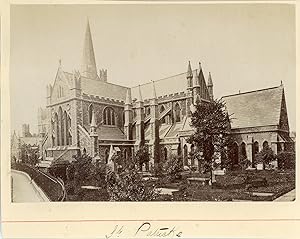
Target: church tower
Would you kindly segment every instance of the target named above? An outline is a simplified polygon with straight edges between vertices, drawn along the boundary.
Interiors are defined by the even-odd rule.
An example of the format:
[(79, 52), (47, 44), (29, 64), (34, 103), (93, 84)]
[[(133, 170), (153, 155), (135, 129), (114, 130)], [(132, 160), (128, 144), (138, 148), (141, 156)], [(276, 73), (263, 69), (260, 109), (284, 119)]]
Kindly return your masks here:
[(93, 79), (98, 79), (96, 64), (92, 39), (89, 21), (87, 21), (84, 44), (83, 49), (83, 53), (81, 69), (81, 75), (88, 78)]

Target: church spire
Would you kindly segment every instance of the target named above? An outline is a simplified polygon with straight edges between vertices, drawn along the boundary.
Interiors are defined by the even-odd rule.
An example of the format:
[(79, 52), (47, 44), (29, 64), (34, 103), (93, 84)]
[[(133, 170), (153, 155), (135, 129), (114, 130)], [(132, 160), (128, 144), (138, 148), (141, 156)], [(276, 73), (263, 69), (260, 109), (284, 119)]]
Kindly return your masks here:
[(94, 79), (98, 78), (97, 73), (96, 63), (95, 58), (93, 45), (90, 27), (89, 20), (87, 20), (87, 24), (86, 28), (84, 44), (83, 51), (83, 55), (81, 69), (82, 76), (89, 78)]

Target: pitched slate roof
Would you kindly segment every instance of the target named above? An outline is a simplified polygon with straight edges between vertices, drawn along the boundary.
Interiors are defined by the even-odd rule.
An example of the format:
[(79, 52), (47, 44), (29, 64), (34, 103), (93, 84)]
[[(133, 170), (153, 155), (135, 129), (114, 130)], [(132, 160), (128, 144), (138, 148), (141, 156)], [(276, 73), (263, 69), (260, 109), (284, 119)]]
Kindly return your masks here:
[(237, 128), (241, 128), (262, 126), (279, 125), (281, 107), (282, 103), (283, 93), (283, 86), (278, 86), (280, 87), (276, 87), (259, 90), (248, 92), (232, 95), (222, 97), (226, 104), (227, 112), (228, 110), (229, 115), (233, 114), (232, 119), (231, 125), (232, 129)]
[(124, 134), (120, 129), (120, 128), (112, 126), (113, 127), (107, 126), (98, 126), (97, 131), (99, 141), (100, 140), (107, 140), (111, 139), (116, 140), (122, 140), (126, 139), (125, 135)]
[(40, 138), (36, 136), (31, 136), (33, 137), (20, 137), (21, 144), (24, 144), (34, 146), (34, 145), (37, 146), (39, 145), (39, 142)]
[[(82, 93), (86, 93), (85, 94), (98, 96), (105, 97), (122, 101), (125, 101), (127, 89), (129, 88), (122, 86), (98, 80), (94, 80), (83, 76), (81, 76), (81, 81)], [(72, 79), (73, 75), (73, 74), (68, 72), (64, 72), (64, 74), (68, 80)]]

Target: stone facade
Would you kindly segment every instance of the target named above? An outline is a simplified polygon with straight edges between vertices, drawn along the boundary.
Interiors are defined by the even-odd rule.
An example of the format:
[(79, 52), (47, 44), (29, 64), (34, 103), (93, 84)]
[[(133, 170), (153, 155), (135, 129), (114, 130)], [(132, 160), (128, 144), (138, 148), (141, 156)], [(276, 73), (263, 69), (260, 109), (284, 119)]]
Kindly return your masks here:
[[(210, 102), (213, 98), (213, 83), (211, 73), (209, 73), (207, 83), (200, 63), (198, 69), (193, 70), (189, 62), (187, 72), (131, 88), (117, 85), (110, 83), (107, 74), (107, 70), (101, 69), (98, 76), (90, 27), (88, 23), (86, 31), (81, 72), (75, 71), (71, 73), (64, 71), (60, 60), (56, 76), (53, 84), (47, 86), (47, 107), (45, 111), (41, 109), (40, 118), (41, 131), (43, 135), (41, 150), (44, 157), (65, 158), (71, 158), (71, 154), (75, 154), (83, 151), (92, 156), (99, 156), (101, 160), (107, 161), (110, 148), (113, 147), (117, 152), (129, 157), (143, 145), (148, 145), (151, 153), (151, 160), (153, 164), (164, 161), (173, 154), (182, 155), (184, 165), (197, 166), (197, 162), (192, 162), (187, 155), (195, 149), (193, 145), (187, 143), (187, 139), (193, 132), (190, 123), (191, 111), (195, 108), (195, 104), (203, 102)], [(264, 120), (260, 126), (254, 123), (244, 126), (232, 126), (232, 133), (240, 152), (246, 155), (250, 161), (253, 157), (254, 145), (258, 145), (258, 151), (262, 148), (263, 142), (267, 142), (276, 153), (281, 141), (286, 141), (289, 136), (289, 132), (283, 87), (281, 86), (282, 91), (276, 89), (275, 93), (268, 90), (254, 94), (251, 99), (255, 99), (257, 94), (270, 94), (273, 101), (277, 101), (276, 108), (279, 104), (278, 115), (270, 115), (265, 118), (272, 118), (271, 124)], [(228, 108), (229, 111), (243, 112), (239, 108), (248, 108), (238, 103), (233, 103), (236, 107)], [(223, 98), (229, 102), (234, 101), (235, 96), (228, 96)], [(269, 114), (273, 109), (266, 109), (265, 113)], [(273, 124), (273, 118), (279, 123)], [(264, 119), (264, 114), (258, 116)]]

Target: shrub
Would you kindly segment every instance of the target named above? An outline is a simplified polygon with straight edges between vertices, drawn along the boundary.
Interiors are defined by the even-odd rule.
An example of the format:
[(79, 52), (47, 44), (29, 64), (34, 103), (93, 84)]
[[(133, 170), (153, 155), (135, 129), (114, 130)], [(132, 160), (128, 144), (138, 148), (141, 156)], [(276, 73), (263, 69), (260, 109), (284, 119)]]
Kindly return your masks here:
[(263, 163), (264, 167), (266, 166), (264, 165), (268, 165), (271, 161), (275, 159), (275, 156), (273, 150), (268, 146), (267, 146), (263, 148), (260, 152), (255, 155), (255, 159), (256, 163)]
[(137, 169), (137, 167), (133, 167), (129, 168), (127, 166), (122, 172), (118, 173), (113, 172), (109, 170), (106, 176), (107, 190), (108, 194), (111, 201), (150, 201), (154, 200), (158, 197), (159, 193), (156, 189), (155, 183), (151, 184), (144, 181), (142, 176)]
[(182, 162), (182, 158), (179, 156), (175, 155), (171, 155), (166, 162), (162, 165), (162, 169), (164, 173), (167, 177), (167, 180), (172, 182), (173, 181), (176, 179), (180, 178), (180, 172), (182, 172), (183, 168)]
[(277, 157), (278, 163), (278, 167), (281, 169), (295, 169), (295, 162), (296, 158), (295, 156), (295, 152), (289, 152), (283, 151), (279, 153), (278, 153)]

